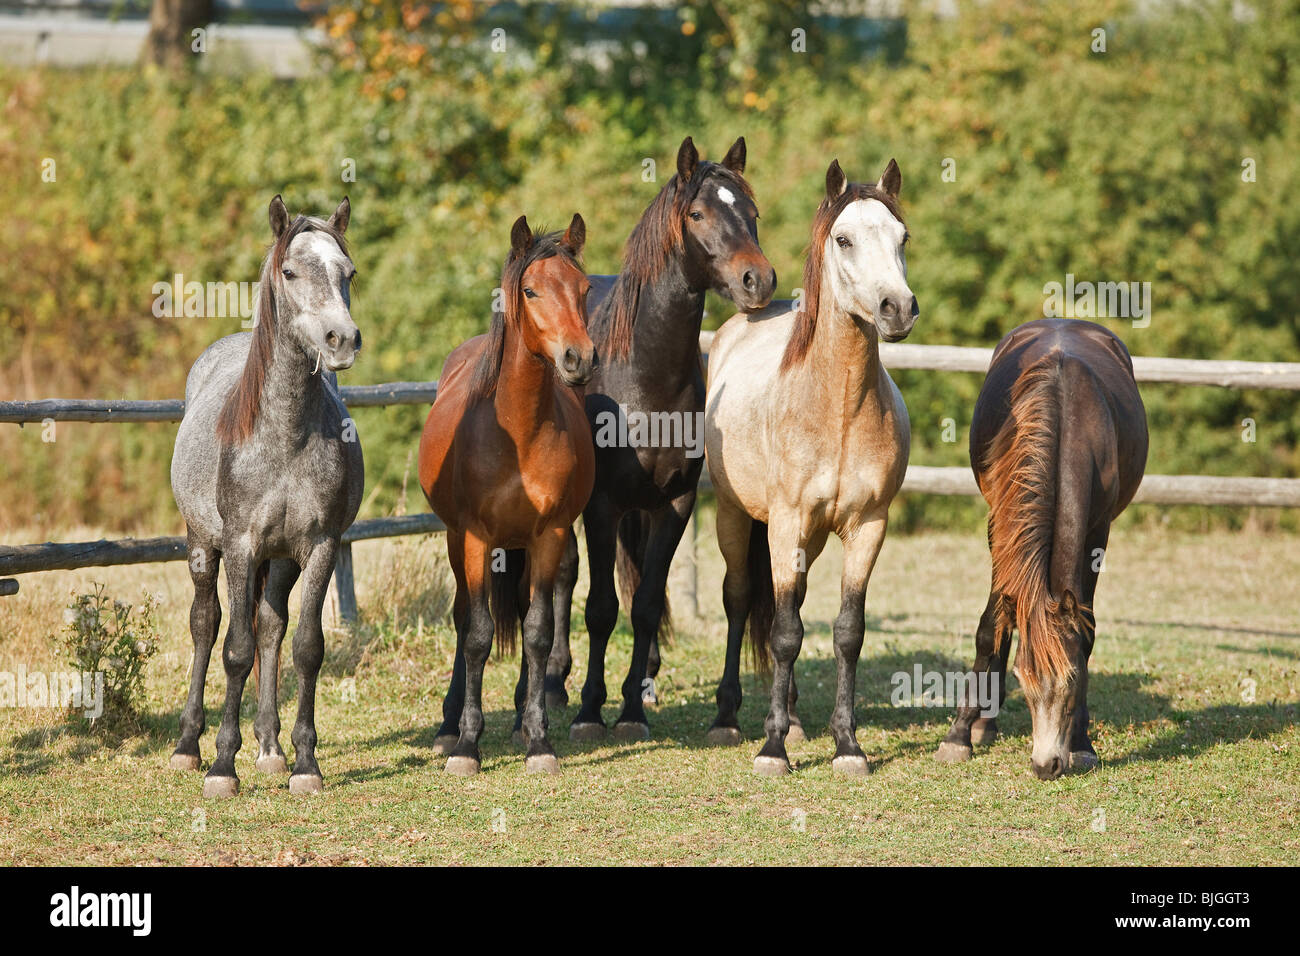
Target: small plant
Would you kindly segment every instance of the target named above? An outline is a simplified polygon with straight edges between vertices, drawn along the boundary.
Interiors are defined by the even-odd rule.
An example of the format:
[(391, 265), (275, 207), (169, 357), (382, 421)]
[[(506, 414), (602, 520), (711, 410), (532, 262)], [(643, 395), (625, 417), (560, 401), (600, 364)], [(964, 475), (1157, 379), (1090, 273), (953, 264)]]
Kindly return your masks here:
[(82, 673), (103, 674), (103, 716), (97, 719), (110, 726), (132, 722), (137, 715), (136, 704), (143, 692), (145, 664), (156, 653), (159, 643), (156, 616), (157, 602), (150, 594), (136, 607), (120, 600), (109, 600), (103, 584), (96, 584), (93, 593), (75, 594), (64, 615), (65, 624), (58, 641), (75, 669)]

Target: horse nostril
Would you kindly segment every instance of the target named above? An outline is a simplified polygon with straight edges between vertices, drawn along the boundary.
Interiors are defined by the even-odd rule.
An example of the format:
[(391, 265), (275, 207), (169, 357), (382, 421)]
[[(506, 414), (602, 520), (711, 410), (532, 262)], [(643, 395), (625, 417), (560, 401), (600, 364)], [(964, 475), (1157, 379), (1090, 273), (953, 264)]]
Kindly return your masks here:
[(745, 290), (749, 292), (753, 292), (755, 288), (756, 282), (752, 271), (747, 270), (742, 277), (742, 284)]
[(1054, 756), (1049, 767), (1049, 773), (1051, 778), (1055, 778), (1061, 775), (1063, 769), (1060, 757)]
[(337, 349), (340, 342), (340, 337), (336, 332), (330, 331), (326, 337), (326, 343), (331, 350)]
[(899, 312), (897, 303), (891, 297), (887, 297), (881, 301), (880, 312), (883, 317), (890, 318), (896, 318)]
[(579, 354), (576, 349), (572, 347), (568, 347), (564, 353), (563, 364), (566, 371), (572, 373), (577, 371), (581, 360)]
[(915, 319), (919, 314), (919, 308), (918, 301), (914, 295), (911, 300), (911, 309), (910, 313), (912, 318)]
[(354, 349), (358, 351), (362, 348), (362, 338), (360, 330), (358, 329), (354, 337)]

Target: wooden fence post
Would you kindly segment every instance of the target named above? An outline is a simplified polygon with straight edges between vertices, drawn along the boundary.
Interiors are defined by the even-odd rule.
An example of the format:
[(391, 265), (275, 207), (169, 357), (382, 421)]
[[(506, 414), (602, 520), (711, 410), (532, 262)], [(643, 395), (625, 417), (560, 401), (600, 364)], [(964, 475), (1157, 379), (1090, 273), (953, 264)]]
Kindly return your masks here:
[(349, 625), (355, 624), (358, 616), (354, 582), (352, 547), (350, 542), (342, 542), (337, 555), (334, 575), (334, 579), (339, 619)]
[(693, 509), (670, 566), (670, 579), (671, 595), (675, 614), (692, 619), (699, 617), (699, 608), (697, 586), (696, 543), (697, 523), (695, 511)]

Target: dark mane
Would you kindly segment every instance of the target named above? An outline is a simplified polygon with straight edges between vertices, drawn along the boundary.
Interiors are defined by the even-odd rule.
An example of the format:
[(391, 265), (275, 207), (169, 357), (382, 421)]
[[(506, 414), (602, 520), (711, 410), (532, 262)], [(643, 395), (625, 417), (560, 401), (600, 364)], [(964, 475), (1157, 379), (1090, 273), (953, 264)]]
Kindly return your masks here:
[(590, 318), (590, 333), (601, 354), (616, 358), (625, 358), (630, 351), (634, 324), (642, 288), (659, 277), (669, 260), (671, 253), (683, 244), (682, 223), (687, 209), (706, 180), (712, 176), (722, 177), (749, 198), (753, 197), (752, 189), (742, 176), (717, 163), (701, 161), (691, 179), (683, 184), (680, 174), (675, 173), (650, 204), (627, 240), (622, 268), (614, 286)]
[(263, 263), (249, 354), (239, 381), (220, 412), (216, 427), (217, 438), (224, 444), (241, 444), (251, 436), (258, 416), (266, 374), (273, 361), (277, 314), (275, 291), (280, 288), (282, 267), (288, 248), (297, 236), (308, 231), (319, 231), (329, 235), (347, 256), (348, 252), (344, 235), (327, 222), (318, 218), (299, 215), (274, 242)]
[(504, 310), (494, 310), (488, 333), (488, 343), (476, 365), (469, 389), (471, 401), (488, 398), (495, 392), (503, 360), (507, 326), (517, 326), (523, 302), (523, 277), (528, 267), (534, 263), (555, 256), (561, 256), (581, 271), (581, 264), (563, 242), (563, 232), (559, 231), (546, 233), (540, 230), (534, 234), (534, 242), (522, 256), (508, 254), (503, 270), (501, 283), (504, 299)]
[(803, 276), (803, 307), (796, 316), (793, 330), (782, 358), (781, 371), (785, 371), (801, 362), (807, 354), (812, 344), (819, 312), (824, 249), (832, 227), (843, 211), (854, 201), (872, 199), (880, 201), (900, 222), (904, 222), (897, 200), (873, 184), (850, 183), (841, 194), (833, 199), (825, 197), (819, 206), (813, 223), (810, 243)]

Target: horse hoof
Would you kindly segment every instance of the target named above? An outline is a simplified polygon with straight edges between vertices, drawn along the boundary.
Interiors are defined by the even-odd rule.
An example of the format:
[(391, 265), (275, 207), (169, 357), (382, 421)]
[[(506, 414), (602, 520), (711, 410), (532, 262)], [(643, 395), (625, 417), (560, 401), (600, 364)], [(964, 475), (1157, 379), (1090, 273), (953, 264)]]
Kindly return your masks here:
[(801, 724), (799, 723), (791, 723), (785, 738), (786, 743), (799, 743), (807, 741), (807, 737)]
[(616, 740), (620, 742), (638, 742), (650, 740), (650, 729), (647, 724), (638, 722), (620, 722), (615, 725), (613, 733)]
[(206, 799), (229, 799), (238, 795), (240, 787), (238, 778), (233, 776), (208, 776), (204, 779), (202, 795)]
[(169, 766), (173, 769), (185, 771), (192, 771), (200, 769), (200, 757), (196, 754), (188, 754), (176, 752), (171, 755), (169, 761)]
[(574, 742), (595, 742), (602, 741), (606, 738), (607, 732), (606, 728), (603, 724), (594, 722), (573, 723), (570, 728), (570, 740)]
[(560, 770), (558, 759), (554, 754), (539, 754), (527, 756), (525, 763), (525, 769), (527, 774), (558, 774)]
[(1078, 773), (1086, 773), (1096, 768), (1099, 764), (1099, 759), (1096, 754), (1088, 751), (1073, 751), (1070, 755), (1069, 768), (1071, 772)]
[(719, 726), (710, 728), (706, 736), (707, 743), (713, 746), (736, 746), (740, 744), (742, 739), (739, 728)]
[(555, 692), (547, 692), (545, 696), (545, 702), (547, 710), (556, 711), (561, 711), (568, 707), (568, 698), (567, 693)]
[(517, 748), (527, 748), (527, 742), (526, 737), (522, 729), (512, 731), (511, 742)]
[(286, 757), (282, 754), (268, 754), (259, 756), (255, 762), (255, 767), (259, 772), (269, 774), (283, 774), (288, 772)]
[(841, 755), (834, 758), (832, 762), (832, 767), (835, 772), (849, 776), (864, 777), (870, 774), (871, 770), (870, 763), (864, 755)]
[(292, 774), (289, 781), (289, 790), (291, 794), (309, 794), (320, 793), (323, 789), (323, 780), (319, 774)]
[(448, 758), (445, 771), (455, 776), (469, 777), (478, 773), (481, 765), (479, 760), (468, 756), (454, 755)]
[(949, 741), (942, 741), (935, 755), (935, 760), (942, 763), (958, 763), (972, 760), (972, 747)]
[(433, 750), (436, 755), (449, 756), (452, 752), (459, 739), (458, 735), (448, 735), (437, 736), (433, 743)]
[(996, 723), (983, 724), (977, 723), (972, 726), (971, 733), (972, 744), (983, 746), (994, 744), (1000, 734)]
[(763, 755), (758, 755), (754, 761), (754, 769), (756, 774), (767, 777), (783, 776), (791, 772), (791, 768), (787, 759)]

